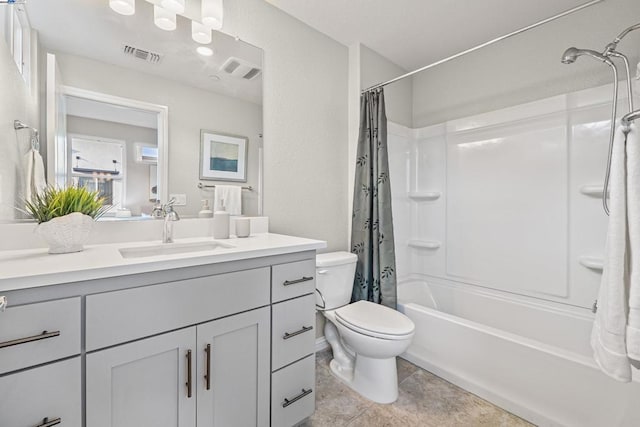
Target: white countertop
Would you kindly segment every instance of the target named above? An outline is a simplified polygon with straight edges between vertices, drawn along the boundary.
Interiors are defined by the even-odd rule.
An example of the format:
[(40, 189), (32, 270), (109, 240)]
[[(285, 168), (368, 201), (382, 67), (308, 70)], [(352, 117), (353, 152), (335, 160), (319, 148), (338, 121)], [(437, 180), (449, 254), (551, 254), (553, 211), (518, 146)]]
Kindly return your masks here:
[[(284, 254), (325, 248), (327, 242), (276, 234), (266, 233), (253, 235), (247, 238), (232, 238), (219, 241), (234, 247), (226, 249), (124, 259), (118, 249), (159, 245), (161, 241), (148, 241), (86, 246), (83, 252), (52, 255), (48, 253), (46, 248), (11, 251), (0, 251), (0, 292), (32, 288), (57, 284), (173, 269)], [(176, 239), (174, 244), (209, 242), (213, 241), (211, 237)]]

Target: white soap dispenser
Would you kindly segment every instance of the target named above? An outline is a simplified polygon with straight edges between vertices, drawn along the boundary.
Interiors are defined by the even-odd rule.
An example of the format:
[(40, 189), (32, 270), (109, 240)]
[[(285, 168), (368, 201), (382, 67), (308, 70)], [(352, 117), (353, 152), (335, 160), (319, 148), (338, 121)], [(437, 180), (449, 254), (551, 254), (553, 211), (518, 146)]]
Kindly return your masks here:
[(207, 199), (203, 199), (202, 201), (201, 199), (201, 205), (202, 203), (201, 209), (198, 214), (199, 219), (200, 218), (212, 218), (213, 216), (213, 212), (210, 208)]
[(228, 239), (230, 231), (230, 215), (225, 209), (224, 205), (224, 201), (222, 198), (219, 205), (214, 213), (213, 218), (213, 235), (214, 239)]

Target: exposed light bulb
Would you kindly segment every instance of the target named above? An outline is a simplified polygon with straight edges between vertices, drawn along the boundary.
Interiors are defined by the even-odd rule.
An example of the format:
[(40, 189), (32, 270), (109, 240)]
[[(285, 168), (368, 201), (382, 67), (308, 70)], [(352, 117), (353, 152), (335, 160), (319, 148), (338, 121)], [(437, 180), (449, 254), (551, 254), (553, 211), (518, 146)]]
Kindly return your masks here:
[(223, 0), (202, 0), (202, 23), (211, 29), (218, 30), (222, 29), (223, 23)]
[(160, 5), (165, 9), (169, 11), (173, 12), (177, 14), (183, 14), (185, 10), (185, 0), (161, 0)]
[(205, 46), (199, 46), (196, 50), (198, 54), (202, 55), (203, 56), (211, 56), (215, 53), (214, 52), (212, 49)]
[(133, 15), (135, 12), (135, 0), (109, 0), (109, 5), (111, 9), (120, 14), (125, 15)]
[(196, 21), (192, 21), (192, 36), (193, 40), (199, 43), (203, 44), (207, 44), (211, 43), (212, 39), (212, 33), (210, 28)]
[(176, 14), (161, 7), (154, 4), (154, 22), (156, 26), (166, 31), (172, 31), (176, 29), (177, 25), (177, 19)]

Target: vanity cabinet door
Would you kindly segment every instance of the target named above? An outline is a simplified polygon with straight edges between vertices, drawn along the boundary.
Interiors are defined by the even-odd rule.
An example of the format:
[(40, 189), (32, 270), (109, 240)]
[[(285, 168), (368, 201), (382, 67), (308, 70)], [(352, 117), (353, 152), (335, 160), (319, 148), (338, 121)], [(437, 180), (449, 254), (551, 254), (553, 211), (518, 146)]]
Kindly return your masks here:
[(166, 427), (196, 427), (196, 392), (195, 383), (196, 359), (194, 354), (196, 341), (196, 327), (191, 327), (88, 354), (86, 358), (86, 405), (87, 427), (138, 427), (143, 426)]
[(58, 362), (0, 377), (0, 427), (32, 427), (56, 423), (62, 427), (73, 427), (82, 426), (81, 365), (80, 357)]
[(265, 307), (197, 326), (198, 375), (196, 380), (198, 400), (198, 408), (197, 423), (198, 427), (269, 426), (270, 336), (270, 308)]

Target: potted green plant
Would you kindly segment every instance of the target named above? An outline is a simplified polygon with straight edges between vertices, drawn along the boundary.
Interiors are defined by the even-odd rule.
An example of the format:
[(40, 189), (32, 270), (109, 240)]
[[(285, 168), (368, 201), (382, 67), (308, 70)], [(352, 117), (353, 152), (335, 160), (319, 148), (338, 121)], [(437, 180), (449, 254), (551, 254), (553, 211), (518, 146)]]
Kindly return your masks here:
[(27, 214), (38, 222), (36, 233), (42, 237), (49, 244), (49, 253), (55, 254), (77, 252), (81, 251), (89, 236), (93, 222), (105, 212), (104, 199), (99, 196), (98, 192), (92, 192), (83, 187), (68, 187), (61, 189), (50, 186), (39, 194), (35, 194), (30, 200), (25, 201), (25, 209)]

